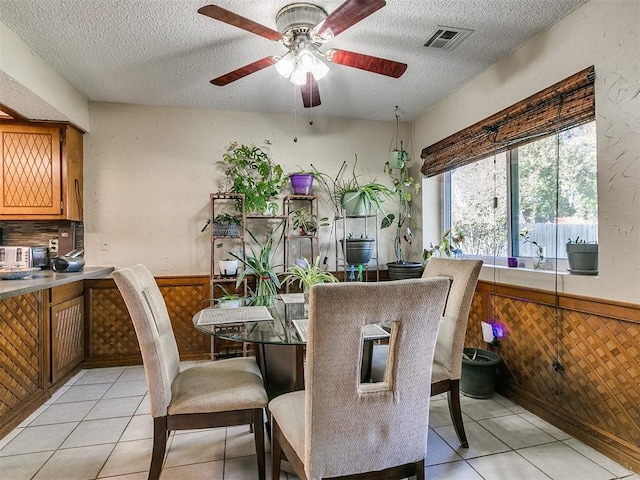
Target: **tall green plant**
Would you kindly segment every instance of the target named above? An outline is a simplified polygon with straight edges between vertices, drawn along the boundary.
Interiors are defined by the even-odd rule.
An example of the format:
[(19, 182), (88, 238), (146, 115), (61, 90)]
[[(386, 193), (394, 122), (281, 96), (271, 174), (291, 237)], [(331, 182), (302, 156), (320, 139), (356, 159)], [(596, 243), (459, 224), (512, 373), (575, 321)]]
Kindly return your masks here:
[(385, 168), (393, 182), (393, 190), (398, 206), (397, 215), (393, 214), (388, 214), (382, 219), (381, 228), (389, 228), (395, 221), (396, 227), (396, 231), (394, 241), (394, 249), (396, 257), (396, 263), (404, 263), (405, 259), (403, 249), (403, 240), (410, 244), (413, 237), (413, 233), (412, 228), (417, 228), (419, 224), (411, 217), (411, 202), (413, 193), (418, 194), (420, 187), (420, 183), (416, 181), (409, 175), (407, 164), (409, 160), (408, 155), (405, 155), (406, 161), (402, 163), (402, 168), (393, 170), (389, 165), (389, 161), (385, 164)]
[[(266, 151), (254, 145), (239, 145), (234, 141), (228, 148), (227, 153), (223, 154), (223, 162), (226, 175), (232, 180), (232, 190), (237, 193), (241, 193), (245, 195), (244, 205), (247, 213), (256, 212), (260, 214), (268, 213), (273, 214), (277, 213), (277, 203), (268, 201), (273, 197), (279, 194), (288, 179), (280, 165), (273, 162)], [(270, 145), (270, 141), (265, 141), (265, 145)]]

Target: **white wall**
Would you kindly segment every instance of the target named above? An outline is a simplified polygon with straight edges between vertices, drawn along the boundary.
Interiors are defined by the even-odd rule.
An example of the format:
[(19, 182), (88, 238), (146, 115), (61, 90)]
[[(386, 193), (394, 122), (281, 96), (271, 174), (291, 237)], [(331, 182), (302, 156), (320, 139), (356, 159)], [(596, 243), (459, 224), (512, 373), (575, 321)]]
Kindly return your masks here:
[(85, 131), (89, 129), (89, 115), (87, 99), (29, 47), (0, 20), (0, 103), (10, 108), (27, 118), (33, 120), (45, 120), (68, 121)]
[[(416, 142), (422, 148), (432, 144), (529, 96), (591, 65), (596, 67), (596, 112), (598, 167), (599, 234), (599, 277), (566, 276), (561, 287), (567, 292), (640, 304), (640, 94), (640, 38), (640, 5), (639, 1), (592, 0), (528, 44), (493, 66), (424, 114), (414, 125)], [(509, 272), (505, 281), (538, 287), (539, 276)], [(424, 186), (432, 193), (438, 189), (438, 182), (432, 180)], [(493, 280), (493, 273), (484, 269), (483, 277)], [(544, 285), (553, 287), (553, 276)], [(425, 227), (426, 235), (435, 233)]]
[[(264, 139), (271, 140), (271, 157), (288, 171), (295, 171), (297, 166), (308, 169), (310, 164), (333, 177), (344, 160), (353, 166), (354, 154), (358, 155), (358, 171), (363, 172), (362, 180), (377, 178), (380, 182), (391, 185), (383, 169), (395, 130), (395, 123), (319, 118), (310, 126), (308, 117), (299, 116), (297, 120), (298, 143), (294, 142), (294, 116), (100, 103), (90, 103), (91, 132), (84, 136), (85, 211), (85, 244), (88, 264), (121, 267), (136, 263), (146, 263), (155, 275), (209, 274), (210, 245), (206, 233), (199, 233), (209, 216), (208, 195), (217, 191), (223, 173), (215, 166), (231, 141), (261, 146)], [(392, 228), (381, 232), (381, 263), (392, 260)], [(334, 244), (333, 237), (329, 243), (330, 227), (321, 230), (322, 252)], [(101, 250), (102, 239), (109, 239), (110, 251)], [(334, 255), (330, 252), (330, 268), (335, 268)], [(332, 216), (333, 212), (325, 208), (324, 215)], [(393, 204), (387, 200), (386, 205), (393, 210)]]

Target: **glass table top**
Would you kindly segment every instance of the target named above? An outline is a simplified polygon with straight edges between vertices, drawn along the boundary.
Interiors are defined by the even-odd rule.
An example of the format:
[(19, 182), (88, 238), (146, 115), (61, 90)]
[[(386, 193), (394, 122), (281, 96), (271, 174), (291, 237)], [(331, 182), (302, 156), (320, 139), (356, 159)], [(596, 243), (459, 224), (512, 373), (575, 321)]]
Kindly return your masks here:
[(243, 305), (231, 305), (227, 302), (200, 310), (193, 318), (194, 327), (204, 333), (228, 340), (243, 342), (288, 345), (305, 345), (294, 325), (293, 320), (306, 318), (304, 300), (302, 294), (283, 294), (263, 302), (257, 302), (253, 299), (246, 299), (242, 301)]

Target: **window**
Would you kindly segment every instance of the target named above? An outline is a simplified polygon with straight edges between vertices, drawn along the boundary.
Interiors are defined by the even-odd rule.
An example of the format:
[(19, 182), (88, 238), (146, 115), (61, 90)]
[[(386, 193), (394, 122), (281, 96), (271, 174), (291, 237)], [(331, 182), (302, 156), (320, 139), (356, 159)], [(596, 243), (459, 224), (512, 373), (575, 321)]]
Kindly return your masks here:
[[(501, 153), (451, 171), (451, 217), (450, 224), (465, 234), (464, 253), (474, 255), (507, 257), (508, 251), (507, 214), (507, 170), (506, 153)], [(496, 209), (492, 208), (495, 201)]]
[(526, 231), (530, 240), (545, 248), (547, 257), (566, 258), (565, 244), (569, 238), (579, 237), (587, 241), (597, 241), (597, 172), (595, 122), (590, 122), (518, 147), (450, 171), (447, 175), (447, 182), (450, 186), (450, 210), (450, 224), (465, 233), (464, 253), (472, 255), (504, 257), (509, 256), (534, 257), (534, 245), (524, 241), (520, 233)]

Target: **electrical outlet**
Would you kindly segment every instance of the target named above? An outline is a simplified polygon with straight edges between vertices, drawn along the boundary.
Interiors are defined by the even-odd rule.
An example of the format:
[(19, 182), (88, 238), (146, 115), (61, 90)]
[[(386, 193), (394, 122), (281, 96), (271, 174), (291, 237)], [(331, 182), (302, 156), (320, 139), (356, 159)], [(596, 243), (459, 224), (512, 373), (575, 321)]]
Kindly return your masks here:
[(49, 242), (49, 252), (52, 253), (58, 253), (58, 239), (50, 239)]
[(110, 251), (110, 240), (106, 238), (104, 238), (100, 240), (101, 251)]

